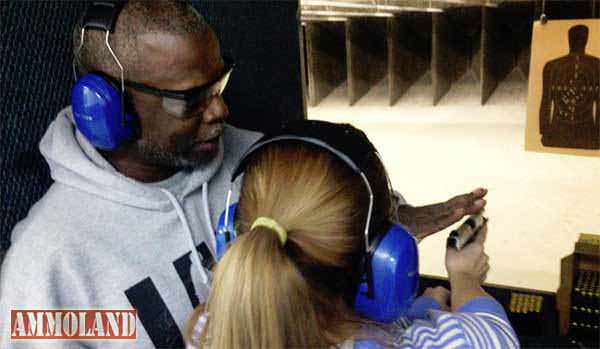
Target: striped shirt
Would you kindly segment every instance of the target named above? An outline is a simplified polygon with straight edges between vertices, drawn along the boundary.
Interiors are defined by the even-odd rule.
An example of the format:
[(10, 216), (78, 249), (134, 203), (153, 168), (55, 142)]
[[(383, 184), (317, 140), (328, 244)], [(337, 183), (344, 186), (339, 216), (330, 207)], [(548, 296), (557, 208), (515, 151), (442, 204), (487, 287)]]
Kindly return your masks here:
[(477, 297), (467, 302), (455, 312), (448, 312), (442, 311), (436, 301), (429, 297), (419, 297), (412, 306), (407, 317), (398, 321), (386, 331), (384, 336), (378, 335), (373, 332), (367, 333), (364, 337), (368, 339), (354, 341), (354, 349), (393, 348), (409, 349), (416, 348), (425, 348), (464, 349), (468, 348), (483, 349), (508, 349), (520, 347), (516, 334), (510, 324), (503, 308), (496, 300), (490, 297)]
[[(517, 337), (501, 305), (491, 297), (477, 297), (467, 302), (455, 312), (445, 312), (440, 310), (439, 304), (431, 298), (422, 296), (417, 299), (411, 308), (406, 318), (399, 319), (394, 325), (365, 329), (363, 333), (353, 340), (349, 340), (340, 344), (337, 348), (371, 349), (388, 348), (396, 348), (405, 349), (422, 348), (465, 349), (469, 348), (480, 349), (511, 349), (520, 347)], [(198, 338), (208, 318), (206, 314), (202, 314), (195, 325), (192, 336), (192, 342), (187, 344), (187, 349), (199, 348)]]
[(201, 333), (208, 319), (208, 314), (204, 311), (199, 317), (193, 328), (191, 335), (190, 341), (186, 344), (186, 349), (195, 349), (200, 348), (200, 339)]

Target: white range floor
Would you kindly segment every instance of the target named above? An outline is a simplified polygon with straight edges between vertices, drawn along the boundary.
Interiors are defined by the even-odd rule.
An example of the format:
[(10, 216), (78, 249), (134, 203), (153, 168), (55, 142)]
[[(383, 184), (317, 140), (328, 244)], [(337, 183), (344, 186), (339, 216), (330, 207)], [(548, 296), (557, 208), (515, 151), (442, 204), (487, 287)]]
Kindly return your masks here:
[[(435, 107), (431, 106), (428, 84), (430, 78), (427, 74), (394, 106), (388, 108), (385, 94), (387, 81), (383, 80), (353, 107), (348, 107), (345, 83), (317, 106), (308, 110), (308, 118), (350, 123), (364, 130), (380, 152), (390, 174), (393, 185), (414, 206), (442, 201), (480, 186), (489, 188), (487, 214), (490, 218), (486, 250), (492, 260), (487, 282), (497, 284), (551, 291), (556, 291), (559, 285), (560, 259), (572, 252), (579, 234), (584, 232), (600, 234), (600, 159), (596, 158), (524, 152), (524, 136), (527, 88), (522, 74), (516, 70), (500, 86), (485, 106), (480, 106), (478, 86), (472, 76), (465, 76)], [(449, 229), (423, 240), (420, 246), (420, 269), (423, 274), (445, 276), (444, 258), (445, 244)]]

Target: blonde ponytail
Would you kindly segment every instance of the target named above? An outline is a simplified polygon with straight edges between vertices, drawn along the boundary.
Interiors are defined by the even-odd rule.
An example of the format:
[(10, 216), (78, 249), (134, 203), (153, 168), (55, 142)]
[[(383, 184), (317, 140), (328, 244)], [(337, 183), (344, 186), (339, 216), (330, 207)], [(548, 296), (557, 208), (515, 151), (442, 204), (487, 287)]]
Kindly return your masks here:
[[(353, 294), (357, 267), (364, 242), (362, 236), (365, 221), (366, 193), (360, 178), (337, 159), (312, 146), (298, 144), (288, 145), (270, 145), (251, 161), (246, 170), (236, 218), (237, 231), (241, 233), (218, 264), (214, 273), (213, 288), (206, 306), (209, 318), (200, 338), (203, 347), (221, 349), (246, 348), (250, 349), (295, 347), (300, 348), (329, 347), (350, 338), (358, 330), (360, 323), (348, 304), (348, 294)], [(252, 226), (258, 217), (270, 217), (278, 226), (267, 224)], [(280, 228), (286, 231), (286, 240), (282, 241)]]

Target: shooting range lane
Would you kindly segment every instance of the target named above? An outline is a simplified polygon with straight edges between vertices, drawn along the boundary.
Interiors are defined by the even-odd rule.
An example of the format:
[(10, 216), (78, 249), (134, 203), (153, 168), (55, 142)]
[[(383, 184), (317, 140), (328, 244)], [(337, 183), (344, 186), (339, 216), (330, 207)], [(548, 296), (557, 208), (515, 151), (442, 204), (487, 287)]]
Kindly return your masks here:
[[(571, 253), (580, 232), (600, 233), (600, 161), (596, 158), (525, 152), (524, 137), (527, 90), (525, 78), (516, 68), (500, 84), (485, 105), (481, 105), (480, 97), (473, 90), (473, 83), (468, 77), (458, 81), (434, 108), (428, 100), (411, 99), (410, 103), (397, 103), (392, 107), (384, 106), (387, 99), (387, 78), (383, 79), (352, 107), (348, 107), (346, 85), (342, 84), (317, 106), (308, 109), (308, 118), (350, 123), (364, 130), (381, 153), (394, 186), (413, 206), (442, 201), (454, 195), (482, 186), (489, 188), (487, 214), (490, 219), (486, 248), (492, 265), (486, 282), (555, 292), (559, 285), (560, 259)], [(452, 227), (420, 243), (421, 273), (445, 277), (444, 254), (446, 239)], [(409, 90), (406, 97), (410, 98), (413, 91)], [(420, 89), (418, 82), (412, 88)]]

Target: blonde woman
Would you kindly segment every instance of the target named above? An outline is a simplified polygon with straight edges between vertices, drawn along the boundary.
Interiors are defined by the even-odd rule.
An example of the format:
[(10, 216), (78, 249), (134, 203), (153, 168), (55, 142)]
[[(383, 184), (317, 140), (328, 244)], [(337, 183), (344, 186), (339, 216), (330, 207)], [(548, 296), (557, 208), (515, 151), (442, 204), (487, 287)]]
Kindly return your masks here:
[[(238, 235), (216, 267), (212, 290), (207, 302), (196, 310), (189, 323), (187, 336), (189, 348), (270, 348), (389, 347), (506, 348), (519, 347), (516, 337), (501, 306), (480, 287), (489, 267), (483, 248), (485, 227), (477, 240), (460, 251), (447, 251), (446, 262), (453, 293), (441, 288), (429, 289), (417, 299), (400, 325), (383, 325), (361, 317), (352, 309), (363, 268), (365, 253), (365, 221), (370, 221), (369, 239), (377, 239), (378, 232), (385, 232), (392, 216), (392, 197), (386, 172), (375, 150), (362, 132), (350, 126), (319, 122), (317, 126), (323, 130), (309, 137), (305, 134), (298, 140), (283, 139), (269, 143), (244, 160), (245, 174), (235, 219)], [(349, 153), (334, 153), (317, 144), (338, 138), (354, 141)], [(373, 214), (368, 218), (369, 194), (362, 177), (348, 165), (348, 159), (356, 162), (369, 181), (373, 197)], [(314, 129), (315, 122), (306, 122), (308, 129)], [(316, 139), (316, 143), (301, 140)]]

